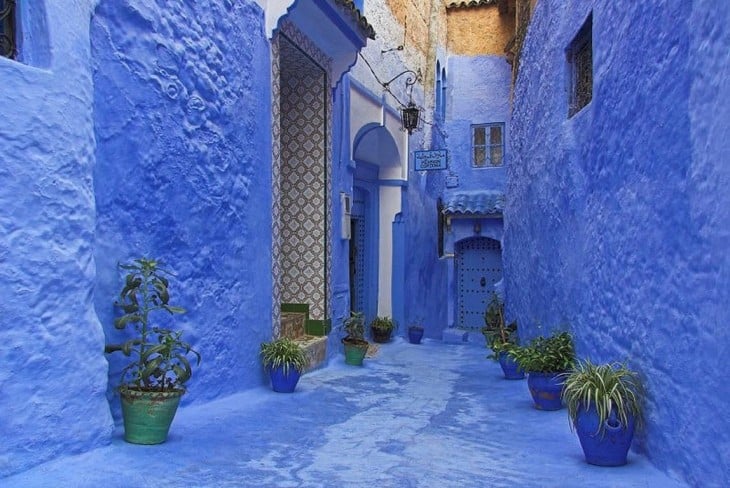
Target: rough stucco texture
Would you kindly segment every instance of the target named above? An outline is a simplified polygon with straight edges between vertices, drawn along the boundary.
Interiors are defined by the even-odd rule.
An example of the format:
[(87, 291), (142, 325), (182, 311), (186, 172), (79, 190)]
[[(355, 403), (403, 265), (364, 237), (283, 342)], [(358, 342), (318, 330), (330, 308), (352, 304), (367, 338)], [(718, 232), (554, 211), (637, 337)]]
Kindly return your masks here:
[[(271, 337), (271, 183), (270, 66), (268, 45), (263, 34), (263, 12), (252, 2), (184, 2), (102, 1), (92, 21), (95, 126), (97, 143), (94, 179), (98, 215), (96, 256), (98, 275), (95, 305), (109, 342), (121, 342), (126, 336), (112, 327), (114, 312), (112, 303), (123, 282), (115, 263), (144, 255), (161, 258), (176, 275), (171, 284), (171, 297), (189, 313), (176, 317), (176, 325), (185, 330), (185, 336), (202, 355), (202, 364), (194, 372), (183, 402), (213, 398), (262, 383), (263, 378), (257, 351), (261, 342)], [(119, 353), (110, 355), (109, 399), (117, 416), (119, 408), (115, 389), (126, 358)]]
[[(432, 0), (385, 0), (397, 21), (404, 30), (405, 38), (389, 40), (395, 43), (389, 47), (395, 47), (398, 45), (405, 43), (415, 46), (422, 53), (427, 53), (429, 46), (429, 37), (431, 12), (433, 7)], [(370, 8), (371, 4), (366, 6)]]
[(49, 71), (41, 71), (7, 59), (0, 59), (0, 83), (3, 93), (2, 123), (0, 129), (0, 292), (0, 429), (2, 436), (0, 455), (0, 476), (26, 468), (62, 453), (76, 453), (109, 442), (113, 426), (105, 396), (107, 366), (103, 356), (103, 334), (93, 309), (92, 292), (94, 281), (93, 243), (94, 235), (94, 204), (92, 192), (93, 130), (91, 103), (93, 95), (89, 65), (88, 23), (92, 1), (81, 1), (71, 10), (49, 2), (46, 14), (55, 20), (52, 61)]
[[(659, 468), (675, 472), (695, 486), (730, 486), (730, 425), (725, 415), (730, 389), (722, 374), (730, 349), (729, 315), (730, 269), (726, 252), (730, 247), (730, 168), (728, 164), (730, 123), (730, 81), (728, 60), (730, 5), (714, 1), (649, 3), (626, 0), (607, 2), (538, 1), (527, 38), (515, 94), (512, 133), (513, 164), (508, 169), (508, 203), (505, 215), (505, 260), (508, 315), (517, 319), (525, 337), (536, 335), (538, 322), (547, 328), (564, 321), (573, 329), (580, 355), (598, 361), (625, 360), (645, 377), (649, 398), (646, 406), (647, 428), (637, 444)], [(593, 3), (593, 101), (568, 121), (564, 51), (587, 17)]]
[(500, 55), (504, 53), (505, 46), (515, 33), (514, 14), (500, 14), (497, 4), (487, 6), (472, 8), (447, 9), (448, 48), (450, 52), (459, 55)]
[(502, 56), (453, 56), (449, 58), (447, 81), (447, 117), (445, 128), (449, 136), (447, 140), (449, 153), (449, 169), (459, 176), (459, 187), (454, 190), (503, 189), (505, 181), (505, 167), (510, 160), (509, 148), (505, 147), (505, 166), (496, 168), (472, 168), (472, 142), (471, 125), (500, 122), (505, 124), (505, 141), (509, 139), (510, 117), (509, 97), (511, 74), (510, 66)]

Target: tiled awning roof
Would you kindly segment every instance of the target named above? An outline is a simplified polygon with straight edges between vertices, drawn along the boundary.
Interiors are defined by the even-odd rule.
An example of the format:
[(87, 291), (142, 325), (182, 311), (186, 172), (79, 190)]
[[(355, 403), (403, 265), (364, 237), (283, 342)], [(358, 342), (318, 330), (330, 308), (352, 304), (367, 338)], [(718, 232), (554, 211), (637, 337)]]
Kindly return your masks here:
[(464, 1), (456, 1), (448, 3), (446, 6), (447, 9), (460, 8), (464, 8), (484, 6), (488, 5), (497, 4), (500, 0), (466, 0)]
[(446, 215), (450, 214), (454, 215), (458, 214), (469, 215), (502, 214), (503, 211), (505, 198), (504, 193), (497, 191), (488, 191), (466, 191), (454, 193), (444, 197), (444, 204), (442, 212)]
[(342, 8), (344, 12), (350, 15), (356, 22), (362, 34), (371, 39), (375, 39), (376, 35), (374, 28), (369, 23), (366, 18), (355, 5), (353, 0), (334, 0), (334, 2)]

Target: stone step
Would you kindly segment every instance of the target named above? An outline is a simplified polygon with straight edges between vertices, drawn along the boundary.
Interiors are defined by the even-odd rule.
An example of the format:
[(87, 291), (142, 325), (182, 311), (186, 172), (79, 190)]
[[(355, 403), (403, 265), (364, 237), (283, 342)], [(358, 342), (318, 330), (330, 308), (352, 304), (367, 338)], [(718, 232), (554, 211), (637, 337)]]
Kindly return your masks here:
[(305, 368), (304, 373), (318, 368), (326, 361), (326, 354), (327, 336), (321, 336), (303, 335), (294, 339), (300, 346), (303, 350), (307, 358), (307, 365)]
[(280, 320), (281, 322), (280, 337), (283, 337), (291, 339), (296, 339), (306, 334), (305, 326), (306, 320), (306, 314), (302, 312), (281, 312), (281, 316)]
[(468, 341), (469, 332), (465, 330), (456, 328), (448, 328), (443, 330), (442, 335), (442, 342), (450, 344), (466, 344)]

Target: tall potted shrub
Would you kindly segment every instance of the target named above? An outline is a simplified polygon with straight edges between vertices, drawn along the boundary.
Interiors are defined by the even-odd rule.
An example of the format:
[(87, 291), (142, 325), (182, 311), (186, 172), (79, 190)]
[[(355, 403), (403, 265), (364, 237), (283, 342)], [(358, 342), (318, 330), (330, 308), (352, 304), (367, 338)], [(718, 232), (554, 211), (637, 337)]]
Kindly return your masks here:
[(564, 379), (561, 375), (571, 369), (575, 359), (575, 353), (572, 337), (569, 332), (559, 332), (547, 337), (540, 336), (534, 339), (526, 346), (516, 346), (508, 352), (524, 370), (528, 373), (528, 385), (534, 404), (535, 408), (542, 410), (557, 410), (562, 408), (562, 401), (561, 397)]
[(342, 341), (345, 352), (345, 360), (346, 364), (358, 366), (362, 366), (364, 358), (369, 346), (368, 341), (364, 339), (364, 321), (365, 323), (364, 313), (360, 312), (351, 312), (351, 315), (343, 321), (342, 328), (346, 334)]
[(628, 451), (633, 438), (635, 427), (642, 425), (642, 409), (644, 398), (643, 385), (637, 373), (621, 363), (594, 364), (587, 360), (578, 363), (572, 371), (566, 375), (563, 396), (571, 422), (571, 427), (576, 431), (587, 462), (598, 466), (618, 466), (626, 464)]
[(482, 332), (485, 337), (487, 347), (492, 351), (488, 358), (498, 361), (506, 379), (524, 379), (524, 372), (519, 365), (512, 357), (509, 352), (516, 347), (518, 342), (517, 333), (517, 324), (514, 320), (511, 324), (506, 324), (504, 316), (504, 304), (497, 294), (493, 292), (490, 302), (484, 315), (485, 325), (482, 329)]
[(185, 309), (170, 304), (169, 281), (170, 272), (161, 267), (161, 263), (153, 259), (139, 258), (128, 264), (121, 264), (120, 268), (127, 271), (123, 287), (115, 304), (124, 313), (113, 321), (117, 329), (132, 328), (137, 336), (121, 344), (110, 344), (105, 347), (106, 352), (120, 351), (133, 360), (123, 369), (119, 390), (121, 400), (126, 442), (140, 444), (157, 444), (165, 441), (181, 397), (185, 392), (184, 384), (191, 378), (192, 370), (188, 356), (193, 354), (199, 365), (201, 357), (188, 343), (182, 340), (182, 331), (177, 331), (154, 324), (151, 320), (153, 314), (165, 312), (172, 315), (185, 313)]
[(290, 393), (294, 391), (304, 369), (307, 363), (306, 357), (300, 346), (294, 341), (288, 338), (280, 338), (270, 342), (261, 344), (260, 353), (264, 367), (268, 370), (271, 380), (272, 388), (275, 392)]

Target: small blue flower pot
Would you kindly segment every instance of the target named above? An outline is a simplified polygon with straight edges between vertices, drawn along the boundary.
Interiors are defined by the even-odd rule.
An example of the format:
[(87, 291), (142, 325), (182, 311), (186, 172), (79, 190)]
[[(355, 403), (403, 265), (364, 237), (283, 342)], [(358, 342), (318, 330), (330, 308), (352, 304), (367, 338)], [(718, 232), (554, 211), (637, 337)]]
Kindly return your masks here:
[(520, 368), (518, 363), (508, 354), (504, 352), (501, 352), (498, 359), (504, 375), (505, 379), (512, 380), (520, 380), (525, 378), (524, 370)]
[(536, 409), (549, 411), (563, 408), (561, 396), (564, 384), (564, 380), (560, 375), (561, 373), (528, 372), (528, 386)]
[(635, 426), (635, 418), (629, 414), (627, 424), (623, 425), (613, 411), (609, 418), (604, 422), (603, 429), (599, 429), (599, 419), (595, 406), (588, 409), (580, 407), (574, 424), (586, 461), (590, 464), (601, 466), (621, 466), (627, 464), (627, 455), (633, 438)]
[(300, 372), (293, 366), (289, 368), (286, 374), (282, 365), (269, 370), (273, 392), (292, 393), (295, 389), (298, 382), (301, 376)]
[(408, 334), (409, 342), (413, 344), (420, 344), (421, 341), (424, 334), (424, 329), (421, 327), (409, 327)]

